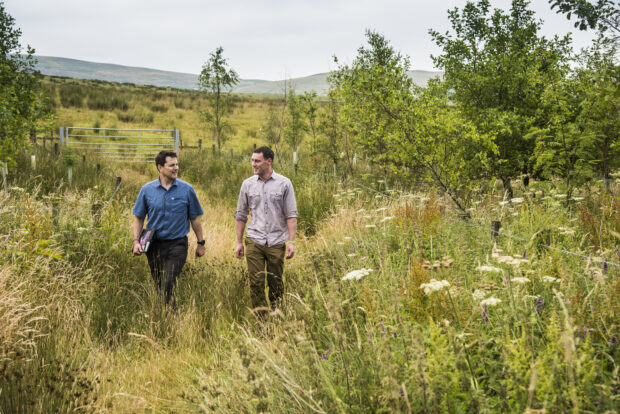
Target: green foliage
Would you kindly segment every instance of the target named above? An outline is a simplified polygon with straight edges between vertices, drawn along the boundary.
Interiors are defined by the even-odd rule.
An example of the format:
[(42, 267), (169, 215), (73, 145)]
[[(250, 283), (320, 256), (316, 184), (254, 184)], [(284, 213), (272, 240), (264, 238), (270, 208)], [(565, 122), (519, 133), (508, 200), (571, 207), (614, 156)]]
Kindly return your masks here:
[(597, 0), (593, 2), (585, 0), (548, 0), (552, 9), (557, 8), (558, 13), (566, 14), (569, 21), (573, 15), (577, 17), (574, 27), (579, 28), (579, 30), (596, 29), (603, 32), (610, 28), (616, 32), (620, 32), (620, 8), (617, 2), (612, 0)]
[(40, 80), (35, 68), (34, 48), (26, 47), (25, 54), (19, 42), (21, 31), (14, 27), (15, 20), (7, 13), (3, 2), (0, 2), (0, 161), (14, 165), (14, 155), (25, 146), (30, 132), (36, 130), (38, 123), (50, 117), (44, 113), (45, 107)]
[(231, 128), (225, 117), (232, 112), (233, 105), (230, 94), (234, 86), (239, 82), (239, 78), (236, 72), (231, 68), (229, 70), (227, 61), (223, 56), (223, 47), (218, 47), (215, 52), (211, 53), (208, 61), (204, 64), (199, 77), (199, 88), (206, 93), (208, 106), (203, 115), (206, 122), (210, 125), (219, 150), (227, 138), (227, 134)]
[(414, 172), (422, 172), (428, 180), (450, 196), (459, 208), (465, 213), (467, 199), (477, 179), (481, 178), (485, 170), (486, 155), (494, 153), (495, 147), (488, 136), (478, 132), (472, 123), (466, 120), (458, 109), (451, 106), (445, 92), (445, 87), (439, 83), (432, 83), (430, 88), (424, 91), (414, 86), (410, 78), (406, 75), (409, 60), (396, 53), (380, 35), (368, 31), (370, 49), (361, 49), (351, 68), (343, 66), (331, 78), (335, 88), (334, 94), (343, 102), (343, 116), (346, 124), (355, 134), (356, 143), (374, 160), (404, 176), (410, 175)]
[(489, 0), (482, 0), (476, 3), (468, 2), (461, 11), (457, 8), (449, 10), (448, 14), (453, 31), (443, 34), (431, 29), (430, 33), (435, 42), (442, 50), (442, 54), (433, 58), (435, 65), (445, 71), (444, 76), (447, 87), (454, 91), (454, 101), (481, 132), (493, 136), (498, 149), (498, 153), (490, 153), (492, 173), (503, 180), (507, 190), (511, 192), (510, 179), (528, 170), (535, 143), (528, 134), (531, 127), (545, 125), (545, 118), (540, 116), (538, 109), (545, 88), (558, 79), (567, 56), (568, 38), (549, 40), (539, 36), (541, 22), (535, 20), (533, 11), (528, 8), (528, 2), (524, 0), (513, 0), (509, 14), (497, 8), (491, 13)]
[(284, 123), (285, 124), (283, 133), (285, 141), (293, 151), (297, 151), (299, 146), (301, 143), (308, 128), (308, 126), (304, 117), (304, 100), (295, 93), (294, 89), (290, 89), (288, 92), (286, 117)]

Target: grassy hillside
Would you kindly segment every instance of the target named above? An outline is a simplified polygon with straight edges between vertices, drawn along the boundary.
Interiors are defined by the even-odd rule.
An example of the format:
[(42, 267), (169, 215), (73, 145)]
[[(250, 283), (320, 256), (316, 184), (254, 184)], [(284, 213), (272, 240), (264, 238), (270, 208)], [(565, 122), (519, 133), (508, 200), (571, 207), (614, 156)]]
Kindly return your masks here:
[[(312, 163), (302, 164), (299, 176), (284, 167), (281, 171), (293, 178), (302, 219), (297, 255), (286, 263), (284, 304), (259, 331), (250, 310), (245, 264), (233, 258), (235, 194), (242, 178), (250, 174), (248, 161), (213, 157), (207, 152), (183, 157), (181, 176), (194, 184), (206, 213), (202, 218), (208, 249), (207, 257), (194, 259), (195, 238), (190, 237), (190, 257), (178, 285), (179, 309), (175, 314), (163, 309), (151, 280), (144, 257), (131, 257), (130, 211), (140, 185), (153, 177), (153, 165), (106, 166), (99, 176), (89, 163), (75, 166), (73, 185), (67, 185), (65, 162), (35, 150), (39, 165), (33, 170), (27, 153), (10, 175), (11, 193), (0, 197), (0, 411), (5, 412), (340, 412), (612, 412), (617, 409), (620, 320), (620, 269), (615, 265), (620, 244), (620, 204), (616, 196), (593, 188), (569, 208), (560, 203), (554, 183), (514, 184), (517, 198), (512, 204), (500, 203), (503, 192), (483, 182), (470, 221), (460, 220), (447, 202), (433, 193), (390, 191), (368, 171), (358, 171), (354, 179), (342, 182), (319, 173)], [(493, 241), (488, 230), (490, 220), (501, 220), (503, 234)], [(121, 189), (114, 193), (114, 175), (123, 175)], [(105, 206), (95, 215), (90, 208), (95, 203)]]
[[(51, 77), (45, 77), (44, 86), (50, 99), (49, 103), (56, 115), (56, 120), (53, 128), (56, 134), (59, 126), (101, 128), (180, 129), (181, 138), (186, 145), (197, 145), (198, 140), (202, 139), (204, 147), (212, 146), (213, 141), (205, 123), (200, 118), (206, 104), (203, 96), (198, 91), (88, 80), (82, 80)], [(233, 148), (237, 151), (250, 149), (254, 143), (262, 143), (260, 128), (264, 122), (269, 105), (278, 104), (277, 96), (245, 95), (234, 95), (235, 107), (230, 119), (232, 127), (230, 139), (225, 148)]]
[[(192, 74), (164, 71), (152, 69), (102, 63), (98, 63), (72, 59), (44, 56), (37, 56), (38, 61), (37, 68), (43, 74), (51, 76), (57, 76), (91, 80), (99, 80), (111, 82), (127, 83), (196, 90), (198, 75)], [(233, 92), (247, 94), (282, 94), (284, 81), (273, 81), (246, 79), (242, 79), (235, 88)], [(315, 91), (320, 95), (325, 95), (328, 89), (327, 72), (304, 77), (296, 78), (288, 80), (295, 88), (298, 93)], [(414, 82), (423, 87), (431, 77), (441, 76), (441, 72), (415, 70), (408, 72)]]

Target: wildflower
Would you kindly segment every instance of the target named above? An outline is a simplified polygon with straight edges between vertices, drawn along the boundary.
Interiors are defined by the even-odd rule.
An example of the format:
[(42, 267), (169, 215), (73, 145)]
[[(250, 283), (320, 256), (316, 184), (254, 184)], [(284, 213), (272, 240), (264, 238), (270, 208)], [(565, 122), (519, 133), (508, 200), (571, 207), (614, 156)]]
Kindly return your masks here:
[(398, 336), (397, 332), (394, 332), (393, 335), (394, 338), (396, 339)]
[(606, 273), (607, 273), (608, 269), (608, 263), (609, 262), (605, 261), (603, 263), (603, 272)]
[(549, 283), (559, 282), (560, 280), (560, 279), (550, 276), (543, 276), (543, 281)]
[(321, 357), (326, 360), (328, 360), (329, 357), (332, 352), (331, 349), (328, 349), (325, 353), (321, 354)]
[(343, 280), (349, 280), (353, 279), (358, 280), (372, 272), (372, 269), (367, 269), (363, 268), (361, 269), (352, 271), (346, 274), (342, 279)]
[(512, 198), (512, 203), (522, 203), (524, 201), (523, 198)]
[(438, 291), (444, 288), (445, 287), (449, 287), (450, 283), (446, 280), (436, 281), (438, 280), (433, 279), (428, 283), (424, 283), (420, 285), (420, 289), (423, 289), (426, 295), (429, 295), (433, 292)]
[(484, 266), (479, 266), (475, 269), (480, 271), (495, 272), (500, 272), (500, 269), (498, 268), (486, 265), (482, 265)]
[(344, 239), (345, 240), (347, 241), (353, 239), (351, 237), (347, 236), (345, 236)]
[(364, 227), (368, 228), (374, 228), (377, 226), (374, 224), (369, 224)]
[(388, 216), (384, 217), (381, 221), (382, 223), (386, 221), (391, 220), (395, 217), (392, 216)]
[(512, 278), (511, 281), (516, 283), (521, 284), (529, 283), (531, 281), (526, 277), (514, 277), (516, 278)]
[(522, 255), (522, 259), (527, 259), (527, 256), (526, 251), (525, 249)]
[(618, 339), (614, 336), (612, 336), (609, 341), (609, 344), (612, 346), (617, 346), (618, 344)]
[(486, 295), (486, 292), (482, 290), (476, 289), (472, 294), (473, 299), (477, 301), (483, 300)]
[(357, 256), (356, 253), (351, 253), (346, 255), (348, 256), (346, 257), (353, 257)]
[(503, 301), (500, 299), (493, 297), (489, 297), (489, 298), (482, 300), (480, 303), (483, 307), (488, 306), (495, 306)]
[(481, 313), (481, 316), (483, 321), (485, 325), (488, 325), (489, 321), (489, 320), (487, 312), (487, 304), (483, 305), (483, 309)]
[(541, 297), (537, 299), (536, 304), (537, 307), (536, 312), (538, 314), (540, 314), (542, 309), (543, 302), (543, 298)]

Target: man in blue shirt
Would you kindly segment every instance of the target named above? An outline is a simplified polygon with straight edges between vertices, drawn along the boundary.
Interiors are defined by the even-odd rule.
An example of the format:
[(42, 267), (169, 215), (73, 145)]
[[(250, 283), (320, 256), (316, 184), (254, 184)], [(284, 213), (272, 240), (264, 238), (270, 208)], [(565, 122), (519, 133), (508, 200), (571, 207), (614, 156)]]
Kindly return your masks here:
[(143, 248), (139, 241), (140, 234), (144, 226), (145, 217), (148, 215), (147, 227), (155, 230), (155, 236), (146, 254), (152, 277), (160, 289), (164, 291), (166, 305), (172, 300), (172, 307), (176, 307), (173, 291), (176, 281), (186, 261), (188, 250), (188, 236), (190, 223), (198, 241), (196, 252), (197, 257), (203, 256), (206, 252), (200, 217), (203, 212), (193, 187), (189, 184), (177, 178), (178, 172), (178, 162), (176, 153), (171, 151), (161, 151), (154, 160), (160, 175), (157, 179), (144, 185), (141, 189), (133, 209), (134, 220), (132, 228), (133, 236), (133, 255), (139, 255), (143, 253)]

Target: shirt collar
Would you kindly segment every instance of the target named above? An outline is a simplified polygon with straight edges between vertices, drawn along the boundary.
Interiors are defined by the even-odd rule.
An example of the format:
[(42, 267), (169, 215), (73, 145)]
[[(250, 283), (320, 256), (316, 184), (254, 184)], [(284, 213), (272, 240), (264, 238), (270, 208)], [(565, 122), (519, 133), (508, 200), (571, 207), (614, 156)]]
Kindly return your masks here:
[[(161, 179), (159, 176), (157, 179), (158, 186), (163, 188), (165, 189), (161, 183)], [(171, 188), (177, 186), (177, 179), (174, 179), (170, 187)]]
[(262, 179), (259, 175), (256, 175), (257, 179), (256, 181), (261, 181), (266, 182), (272, 179), (276, 179), (278, 174), (273, 170), (271, 175), (266, 181)]

